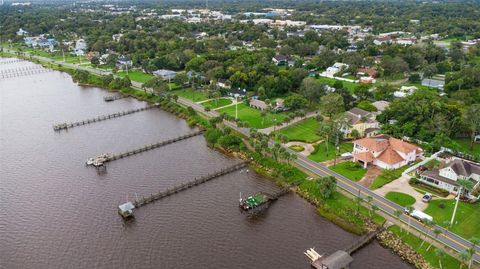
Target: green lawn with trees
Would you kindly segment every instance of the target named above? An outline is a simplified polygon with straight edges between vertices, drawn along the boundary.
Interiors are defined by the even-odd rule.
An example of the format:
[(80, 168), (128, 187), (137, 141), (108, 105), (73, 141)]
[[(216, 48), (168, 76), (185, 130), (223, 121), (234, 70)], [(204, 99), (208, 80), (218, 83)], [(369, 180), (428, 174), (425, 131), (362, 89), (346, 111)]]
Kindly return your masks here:
[(388, 229), (401, 238), (403, 242), (412, 248), (417, 252), (423, 256), (428, 263), (436, 268), (440, 268), (439, 262), (441, 259), (442, 268), (446, 269), (455, 268), (460, 268), (460, 262), (456, 259), (449, 255), (445, 254), (443, 258), (440, 258), (438, 254), (438, 249), (434, 246), (430, 247), (430, 243), (423, 243), (423, 239), (409, 233), (403, 229), (401, 229), (397, 226), (393, 226)]
[(417, 200), (413, 197), (407, 194), (399, 192), (388, 192), (385, 196), (385, 198), (404, 207), (413, 205), (416, 201)]
[(319, 122), (314, 118), (309, 118), (296, 123), (289, 126), (278, 131), (277, 133), (285, 135), (289, 138), (290, 141), (299, 141), (309, 143), (313, 143), (321, 139), (317, 134), (317, 131), (319, 127)]
[[(144, 83), (148, 81), (154, 77), (154, 75), (145, 73), (143, 71), (139, 70), (129, 70), (128, 73), (128, 77), (133, 81)], [(127, 75), (126, 71), (120, 71), (116, 73), (116, 74), (121, 77), (125, 77)]]
[[(287, 117), (287, 113), (275, 113), (266, 111), (262, 111), (254, 108), (252, 108), (242, 102), (241, 104), (238, 104), (238, 119), (249, 124), (249, 128), (250, 127), (258, 129), (266, 128), (272, 126), (277, 123), (281, 123)], [(221, 113), (226, 113), (231, 116), (235, 118), (236, 112), (236, 106), (232, 106), (217, 110)]]
[(171, 92), (171, 93), (190, 100), (196, 102), (203, 101), (208, 99), (208, 97), (207, 93), (203, 90), (194, 90), (191, 88), (183, 88), (185, 89), (175, 90)]
[[(313, 153), (307, 157), (310, 159), (317, 162), (321, 162), (334, 159), (336, 150), (335, 151), (335, 146), (332, 142), (327, 145), (324, 141), (322, 143), (315, 145), (315, 149)], [(338, 155), (339, 153), (339, 155), (343, 153), (350, 152), (353, 150), (353, 143), (347, 142), (340, 142), (339, 147)]]
[(348, 162), (345, 162), (339, 163), (334, 166), (329, 166), (329, 170), (330, 169), (346, 177), (351, 180), (356, 182), (362, 179), (365, 174), (366, 174), (367, 170), (367, 169), (362, 167), (359, 163), (346, 161)]
[(221, 98), (217, 100), (212, 100), (202, 103), (201, 103), (204, 107), (208, 107), (212, 109), (214, 109), (225, 106), (232, 104), (232, 101), (229, 99)]
[[(480, 203), (472, 204), (460, 202), (458, 207), (454, 225), (449, 230), (467, 239), (474, 237), (480, 238)], [(435, 222), (440, 225), (449, 228), (445, 223), (450, 221), (454, 210), (455, 200), (434, 200), (429, 202), (429, 206), (424, 212), (432, 216)]]

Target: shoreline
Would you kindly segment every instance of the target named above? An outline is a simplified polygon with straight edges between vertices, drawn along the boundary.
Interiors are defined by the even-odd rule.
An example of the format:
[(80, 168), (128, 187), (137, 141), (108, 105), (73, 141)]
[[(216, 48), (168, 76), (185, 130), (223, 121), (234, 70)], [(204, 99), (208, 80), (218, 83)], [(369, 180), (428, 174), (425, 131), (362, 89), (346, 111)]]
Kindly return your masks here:
[[(97, 87), (105, 90), (109, 92), (115, 92), (143, 101), (150, 103), (159, 103), (162, 110), (169, 112), (180, 118), (185, 119), (190, 126), (207, 127), (209, 117), (200, 113), (191, 113), (188, 108), (177, 103), (172, 102), (166, 98), (147, 93), (141, 90), (130, 87), (127, 89), (109, 89), (102, 85), (92, 83), (76, 82), (74, 79), (74, 83), (82, 86)], [(307, 191), (297, 189), (295, 192), (303, 199), (315, 206), (319, 215), (332, 222), (344, 230), (359, 235), (358, 230), (352, 229), (348, 229), (349, 226), (343, 225), (339, 221), (335, 221), (336, 218), (328, 217), (323, 214), (320, 209), (322, 203)], [(288, 179), (283, 177), (279, 178), (276, 169), (254, 161), (251, 167), (261, 175), (274, 182), (278, 185), (285, 184)], [(39, 60), (24, 59), (58, 71), (67, 73), (73, 78), (73, 73), (75, 69), (64, 67), (59, 64), (49, 63), (45, 63)], [(248, 152), (236, 151), (231, 151), (222, 147), (208, 145), (212, 148), (225, 155), (236, 158), (248, 158)], [(401, 254), (400, 250), (395, 248), (387, 243), (383, 242), (381, 238), (377, 238), (382, 246), (392, 249), (394, 253), (409, 263), (423, 269), (432, 267), (419, 267), (419, 262), (409, 261), (405, 260)], [(102, 76), (95, 74), (91, 74), (92, 77), (102, 78)], [(357, 225), (355, 224), (346, 222), (347, 225)], [(282, 164), (278, 160), (273, 161)], [(22, 57), (15, 56), (17, 59)], [(267, 156), (263, 158), (269, 159)]]

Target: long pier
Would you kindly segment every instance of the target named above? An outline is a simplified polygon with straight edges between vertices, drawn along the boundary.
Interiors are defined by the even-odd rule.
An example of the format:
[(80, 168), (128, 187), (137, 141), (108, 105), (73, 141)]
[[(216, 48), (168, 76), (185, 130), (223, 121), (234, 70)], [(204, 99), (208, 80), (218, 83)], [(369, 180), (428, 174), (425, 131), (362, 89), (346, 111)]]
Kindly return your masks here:
[(127, 151), (122, 153), (116, 154), (102, 154), (96, 157), (87, 160), (87, 165), (92, 165), (96, 167), (101, 167), (105, 165), (105, 163), (123, 158), (137, 154), (157, 148), (163, 146), (177, 142), (183, 140), (196, 136), (203, 134), (203, 129), (198, 131), (194, 132), (174, 138), (156, 143), (143, 146), (143, 147)]
[(167, 197), (186, 190), (198, 185), (202, 184), (219, 177), (233, 172), (243, 168), (248, 165), (248, 161), (244, 161), (216, 172), (193, 180), (189, 182), (183, 183), (151, 195), (147, 197), (137, 198), (132, 202), (128, 202), (125, 204), (119, 206), (119, 212), (124, 218), (128, 217), (133, 216), (133, 209), (146, 205), (153, 202)]
[(51, 72), (54, 70), (43, 68), (45, 67), (34, 65), (30, 66), (26, 66), (10, 69), (0, 70), (0, 78), (10, 78), (24, 76), (37, 74), (49, 72)]
[(359, 238), (349, 246), (343, 250), (339, 250), (327, 256), (323, 256), (319, 254), (312, 248), (306, 251), (305, 255), (310, 258), (312, 267), (317, 269), (330, 268), (329, 264), (330, 265), (332, 264), (341, 265), (337, 268), (348, 268), (349, 264), (354, 260), (351, 255), (373, 240), (379, 233), (383, 232), (386, 228), (385, 223), (381, 227)]
[(124, 111), (106, 115), (99, 116), (95, 118), (80, 121), (69, 123), (65, 123), (55, 124), (52, 128), (56, 131), (58, 131), (75, 127), (89, 124), (93, 123), (110, 119), (116, 118), (127, 115), (142, 111), (148, 110), (159, 106), (158, 105), (157, 103), (156, 105), (135, 109)]
[(0, 60), (0, 65), (13, 64), (11, 63), (25, 62), (25, 60), (19, 59), (10, 59), (6, 60)]

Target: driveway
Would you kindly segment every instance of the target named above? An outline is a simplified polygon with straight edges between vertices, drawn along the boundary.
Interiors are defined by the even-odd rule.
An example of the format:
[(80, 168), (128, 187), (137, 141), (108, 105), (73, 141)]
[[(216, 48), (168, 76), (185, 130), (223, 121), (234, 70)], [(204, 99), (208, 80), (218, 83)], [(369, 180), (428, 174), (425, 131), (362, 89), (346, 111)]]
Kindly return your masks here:
[(401, 177), (388, 184), (385, 185), (381, 188), (374, 190), (375, 193), (384, 197), (389, 192), (399, 192), (407, 194), (415, 198), (417, 200), (413, 206), (415, 209), (423, 211), (428, 207), (428, 203), (421, 202), (423, 195), (411, 187), (409, 183), (410, 178), (406, 176), (401, 176)]
[(285, 144), (286, 147), (289, 147), (295, 145), (301, 146), (305, 149), (302, 151), (298, 153), (306, 156), (310, 155), (314, 150), (314, 146), (312, 144), (301, 142), (296, 141), (292, 141)]

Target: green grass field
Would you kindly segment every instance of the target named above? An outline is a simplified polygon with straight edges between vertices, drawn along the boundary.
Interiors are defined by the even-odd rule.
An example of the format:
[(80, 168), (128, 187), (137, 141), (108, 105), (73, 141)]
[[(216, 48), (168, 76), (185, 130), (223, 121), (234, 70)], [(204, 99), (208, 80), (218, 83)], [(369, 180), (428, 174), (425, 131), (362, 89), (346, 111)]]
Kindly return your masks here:
[(350, 93), (353, 93), (355, 88), (360, 84), (356, 84), (356, 83), (339, 80), (332, 78), (324, 77), (320, 76), (318, 79), (322, 82), (329, 85), (329, 86), (333, 86), (333, 84), (337, 81), (341, 81), (343, 84), (344, 88), (348, 89)]
[(185, 89), (175, 90), (171, 92), (171, 93), (187, 99), (191, 100), (195, 102), (203, 101), (208, 99), (207, 93), (205, 91), (199, 90), (194, 90), (190, 88), (183, 88)]
[[(315, 151), (310, 155), (307, 157), (310, 159), (317, 162), (321, 162), (334, 159), (335, 155), (335, 147), (333, 143), (329, 143), (328, 147), (328, 151), (327, 152), (326, 143), (324, 142), (317, 145), (315, 145), (316, 151)], [(339, 146), (339, 150), (338, 154), (341, 154), (347, 152), (351, 152), (353, 149), (353, 144), (348, 142), (341, 142)]]
[(453, 140), (458, 144), (459, 148), (456, 150), (458, 150), (465, 153), (475, 155), (480, 155), (480, 144), (478, 143), (474, 143), (472, 148), (470, 147), (471, 145), (470, 139), (466, 138), (458, 138)]
[(350, 179), (351, 180), (356, 182), (362, 179), (365, 174), (366, 174), (367, 170), (357, 163), (349, 162), (341, 162), (343, 163), (336, 164), (334, 168), (334, 166), (331, 166), (328, 168)]
[[(274, 113), (268, 112), (264, 120), (261, 116), (261, 110), (256, 109), (250, 107), (243, 103), (238, 104), (238, 117), (241, 121), (249, 123), (249, 127), (260, 129), (265, 128), (272, 126), (276, 123), (282, 122), (287, 117), (287, 113)], [(219, 110), (220, 113), (226, 113), (231, 116), (235, 116), (235, 105), (230, 107), (224, 108)]]
[[(130, 80), (142, 83), (144, 83), (153, 78), (154, 76), (155, 75), (144, 73), (143, 71), (139, 70), (132, 70), (128, 72), (128, 76), (130, 79)], [(121, 77), (125, 77), (127, 75), (125, 71), (120, 71), (116, 73), (118, 74), (117, 75)]]
[(229, 99), (222, 99), (224, 98), (216, 100), (211, 100), (203, 103), (201, 104), (205, 107), (209, 107), (212, 109), (218, 108), (221, 107), (232, 104), (232, 101)]
[(412, 205), (416, 202), (416, 199), (413, 197), (409, 195), (403, 193), (397, 192), (388, 192), (385, 197), (387, 199), (404, 207)]
[[(435, 252), (437, 248), (433, 246), (427, 251), (429, 244), (425, 242), (421, 248), (420, 247), (422, 243), (422, 239), (419, 238), (413, 235), (409, 234), (403, 229), (403, 233), (398, 226), (393, 226), (388, 229), (397, 235), (402, 238), (402, 241), (411, 247), (425, 258), (426, 261), (436, 268), (440, 268), (439, 265), (439, 260)], [(441, 263), (444, 269), (456, 268), (460, 268), (460, 262), (451, 256), (447, 254)]]
[[(480, 238), (480, 203), (471, 204), (460, 202), (458, 207), (454, 225), (449, 229), (453, 232), (467, 239), (474, 237)], [(434, 200), (430, 202), (428, 207), (424, 212), (431, 215), (436, 223), (443, 226), (445, 221), (450, 221), (454, 209), (455, 201), (453, 200)], [(445, 205), (443, 209), (438, 206), (441, 204)]]
[(311, 118), (298, 122), (277, 132), (280, 134), (286, 135), (290, 141), (299, 141), (308, 143), (312, 143), (321, 139), (316, 133), (319, 126), (319, 122), (314, 118)]

